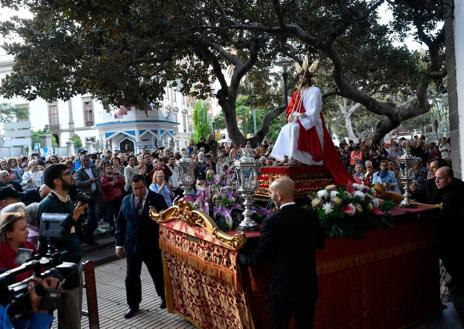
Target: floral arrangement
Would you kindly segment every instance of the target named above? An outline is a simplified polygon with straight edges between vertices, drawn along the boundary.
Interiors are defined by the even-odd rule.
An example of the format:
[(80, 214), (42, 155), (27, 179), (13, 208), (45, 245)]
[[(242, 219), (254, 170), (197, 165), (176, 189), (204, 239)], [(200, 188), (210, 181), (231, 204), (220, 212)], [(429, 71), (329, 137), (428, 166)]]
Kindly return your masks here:
[(365, 230), (369, 228), (378, 226), (379, 224), (391, 226), (390, 219), (388, 213), (395, 205), (394, 202), (377, 198), (375, 190), (366, 186), (359, 184), (353, 184), (354, 191), (350, 192), (340, 186), (330, 185), (315, 193), (311, 201), (312, 206), (318, 214), (321, 225), (329, 237), (337, 237), (350, 236), (360, 238)]
[[(233, 168), (228, 168), (223, 175), (214, 174), (214, 172), (206, 173), (206, 180), (198, 180), (196, 186), (196, 194), (186, 196), (187, 201), (191, 203), (193, 207), (206, 213), (212, 217), (221, 230), (226, 231), (235, 229), (243, 218), (242, 214), (244, 210), (243, 206), (244, 198), (237, 192), (238, 188), (234, 176)], [(271, 213), (269, 209), (257, 206), (252, 206), (251, 208), (253, 219), (259, 223)]]

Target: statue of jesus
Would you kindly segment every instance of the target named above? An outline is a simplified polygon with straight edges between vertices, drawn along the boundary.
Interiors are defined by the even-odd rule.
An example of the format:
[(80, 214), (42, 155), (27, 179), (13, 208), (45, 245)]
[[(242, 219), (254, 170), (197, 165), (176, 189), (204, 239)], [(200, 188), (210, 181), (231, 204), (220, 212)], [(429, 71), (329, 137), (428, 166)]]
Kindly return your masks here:
[(313, 165), (325, 165), (331, 173), (335, 181), (339, 185), (348, 185), (352, 182), (352, 178), (343, 164), (325, 125), (322, 110), (322, 96), (319, 88), (312, 85), (311, 78), (311, 73), (309, 69), (304, 69), (300, 74), (300, 88), (296, 90), (292, 93), (290, 101), (286, 110), (287, 124), (283, 126), (276, 141), (270, 156), (286, 164), (294, 165), (298, 164)]

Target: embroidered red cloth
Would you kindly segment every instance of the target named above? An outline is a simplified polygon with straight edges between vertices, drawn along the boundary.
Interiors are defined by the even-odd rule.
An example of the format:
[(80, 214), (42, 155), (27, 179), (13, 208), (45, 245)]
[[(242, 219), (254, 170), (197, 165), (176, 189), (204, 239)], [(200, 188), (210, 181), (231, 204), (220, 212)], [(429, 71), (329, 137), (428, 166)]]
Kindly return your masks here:
[[(375, 230), (367, 232), (360, 241), (349, 238), (330, 238), (326, 240), (326, 248), (318, 253), (317, 260), (319, 279), (319, 296), (316, 308), (314, 328), (325, 329), (329, 328), (344, 329), (389, 329), (405, 327), (422, 320), (441, 309), (436, 228), (433, 223), (416, 220), (396, 225), (394, 229)], [(265, 266), (245, 268), (242, 272), (243, 281), (252, 312), (256, 329), (272, 328), (267, 295), (267, 291), (270, 278), (270, 268)]]
[(198, 227), (192, 227), (183, 222), (175, 220), (160, 225), (160, 246), (162, 251), (166, 299), (168, 311), (178, 313), (199, 328), (234, 328), (253, 329), (249, 309), (241, 283), (237, 261), (238, 252), (225, 247), (223, 243), (210, 234)]
[[(365, 233), (363, 239), (357, 240), (350, 238), (327, 238), (326, 248), (317, 254), (317, 263), (319, 278), (319, 297), (316, 308), (314, 328), (325, 329), (385, 329), (405, 327), (422, 320), (441, 309), (436, 226), (433, 220), (414, 220), (396, 224), (393, 229), (372, 230)], [(271, 328), (269, 304), (267, 295), (271, 271), (268, 265), (238, 269), (236, 263), (237, 252), (226, 248), (212, 236), (197, 227), (191, 227), (184, 223), (173, 221), (160, 225), (160, 242), (163, 252), (168, 310), (182, 315), (200, 328), (248, 328), (265, 329)], [(404, 220), (419, 217), (429, 219), (434, 215), (423, 207), (413, 209), (399, 208), (392, 211), (395, 216)], [(247, 239), (259, 239), (259, 232), (246, 232)]]

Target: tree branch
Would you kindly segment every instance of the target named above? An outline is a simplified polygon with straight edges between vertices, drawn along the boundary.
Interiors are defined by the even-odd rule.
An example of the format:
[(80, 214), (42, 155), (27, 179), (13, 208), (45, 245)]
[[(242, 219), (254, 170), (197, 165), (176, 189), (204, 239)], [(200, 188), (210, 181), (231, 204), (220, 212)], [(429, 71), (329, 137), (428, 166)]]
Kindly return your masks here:
[(229, 90), (230, 97), (236, 98), (240, 82), (243, 77), (251, 68), (256, 62), (258, 57), (259, 47), (256, 41), (250, 44), (249, 51), (249, 58), (243, 64), (241, 63), (235, 66), (234, 72), (232, 76), (230, 85)]
[(279, 107), (272, 110), (267, 113), (263, 119), (263, 122), (260, 129), (256, 132), (256, 137), (258, 141), (262, 141), (268, 132), (269, 130), (270, 125), (274, 119), (278, 117), (285, 109), (286, 107), (287, 106), (283, 105)]
[(334, 96), (338, 96), (340, 95), (338, 89), (334, 89), (330, 90), (322, 95), (322, 98), (323, 100), (329, 97)]
[(238, 57), (233, 55), (229, 52), (219, 45), (209, 40), (203, 40), (203, 42), (207, 45), (208, 45), (213, 49), (217, 51), (225, 60), (236, 66), (238, 66), (242, 64), (239, 58)]
[(278, 20), (279, 24), (282, 29), (285, 29), (285, 24), (283, 16), (282, 9), (280, 6), (279, 0), (274, 0), (272, 1), (274, 9), (274, 10)]

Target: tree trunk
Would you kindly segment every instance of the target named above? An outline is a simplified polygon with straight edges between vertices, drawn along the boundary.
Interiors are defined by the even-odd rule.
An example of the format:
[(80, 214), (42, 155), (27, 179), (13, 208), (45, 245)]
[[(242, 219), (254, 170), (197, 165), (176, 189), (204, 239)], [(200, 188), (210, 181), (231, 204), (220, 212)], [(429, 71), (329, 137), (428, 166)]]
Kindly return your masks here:
[(219, 98), (219, 105), (221, 106), (224, 116), (226, 126), (229, 137), (231, 139), (235, 146), (246, 146), (246, 138), (241, 132), (238, 126), (236, 115), (235, 104), (232, 104), (230, 98), (223, 99)]
[(357, 143), (359, 139), (355, 134), (352, 125), (351, 117), (352, 115), (361, 105), (360, 103), (356, 103), (353, 105), (348, 109), (348, 103), (346, 98), (342, 98), (342, 103), (338, 103), (338, 105), (344, 117), (346, 129), (347, 129), (348, 138), (356, 143)]
[(400, 125), (401, 121), (394, 121), (392, 120), (388, 117), (384, 117), (384, 118), (380, 120), (372, 134), (368, 137), (366, 141), (368, 145), (380, 145), (384, 136), (391, 131), (396, 128)]

